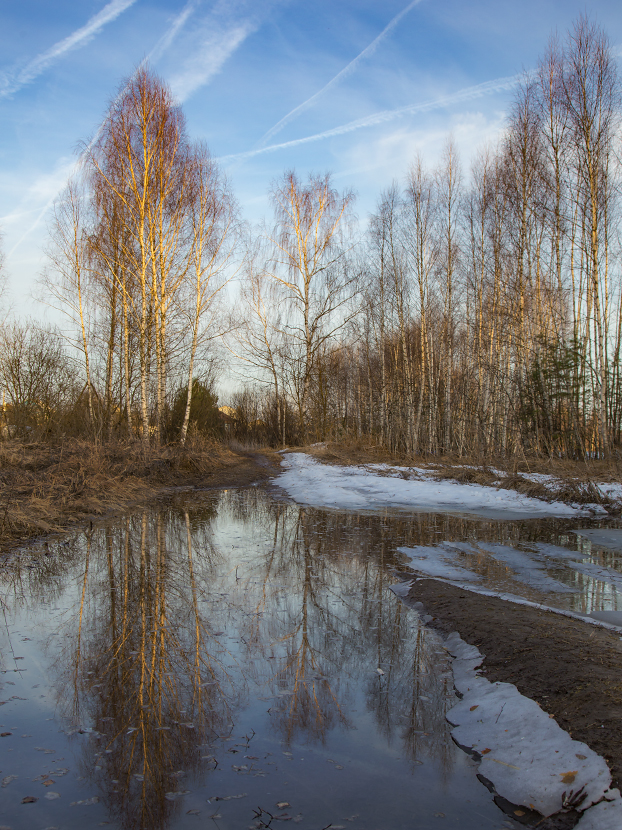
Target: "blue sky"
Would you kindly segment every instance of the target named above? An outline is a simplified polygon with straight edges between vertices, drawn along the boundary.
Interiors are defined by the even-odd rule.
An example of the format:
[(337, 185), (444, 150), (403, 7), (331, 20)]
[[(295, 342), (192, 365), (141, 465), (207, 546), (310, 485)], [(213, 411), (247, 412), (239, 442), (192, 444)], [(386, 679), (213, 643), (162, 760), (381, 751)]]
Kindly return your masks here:
[(12, 297), (16, 312), (42, 314), (30, 299), (45, 259), (47, 211), (75, 163), (77, 146), (94, 134), (120, 84), (146, 56), (182, 102), (191, 138), (205, 141), (228, 173), (245, 216), (254, 221), (269, 213), (267, 194), (271, 182), (285, 170), (332, 172), (336, 186), (357, 191), (357, 213), (364, 222), (383, 188), (402, 178), (417, 151), (432, 165), (451, 132), (466, 168), (477, 149), (498, 135), (512, 97), (512, 77), (534, 66), (554, 30), (562, 36), (578, 15), (585, 10), (604, 27), (616, 49), (622, 44), (622, 4), (617, 0), (581, 3), (574, 0), (413, 0), (314, 0), (104, 0), (24, 0), (3, 4), (0, 13), (0, 108), (2, 112), (0, 143), (0, 231)]

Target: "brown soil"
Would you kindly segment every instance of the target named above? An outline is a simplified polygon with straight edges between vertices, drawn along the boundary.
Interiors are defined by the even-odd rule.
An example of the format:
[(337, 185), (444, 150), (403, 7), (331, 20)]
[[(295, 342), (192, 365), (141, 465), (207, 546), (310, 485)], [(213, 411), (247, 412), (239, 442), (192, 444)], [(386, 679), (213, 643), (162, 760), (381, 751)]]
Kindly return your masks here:
[(581, 741), (606, 758), (611, 770), (615, 787), (622, 785), (622, 642), (618, 633), (550, 612), (538, 610), (499, 599), (486, 597), (431, 579), (419, 579), (412, 588), (408, 599), (421, 602), (433, 619), (431, 625), (445, 633), (456, 630), (467, 643), (475, 645), (485, 657), (483, 668), (487, 680), (513, 683), (524, 696), (535, 699), (575, 739)]
[(56, 444), (5, 442), (0, 445), (0, 553), (36, 537), (56, 532), (121, 511), (135, 504), (168, 496), (176, 489), (182, 487), (203, 488), (246, 485), (269, 478), (278, 471), (279, 455), (272, 451), (247, 451), (206, 440), (189, 442), (184, 448), (173, 446), (146, 450), (138, 444), (115, 443), (101, 446), (78, 440)]

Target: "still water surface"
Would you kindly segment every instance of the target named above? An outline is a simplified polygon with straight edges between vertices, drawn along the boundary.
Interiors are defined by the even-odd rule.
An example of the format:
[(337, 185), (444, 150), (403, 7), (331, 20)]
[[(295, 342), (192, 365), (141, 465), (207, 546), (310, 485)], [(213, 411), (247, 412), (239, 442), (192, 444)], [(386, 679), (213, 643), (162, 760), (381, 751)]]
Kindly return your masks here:
[[(151, 830), (212, 827), (216, 830), (295, 826), (305, 830), (414, 830), (451, 828), (492, 830), (519, 827), (497, 808), (477, 777), (474, 762), (451, 742), (444, 713), (455, 703), (450, 665), (439, 638), (388, 590), (395, 569), (404, 570), (408, 560), (396, 550), (400, 545), (432, 545), (445, 539), (579, 544), (560, 522), (497, 522), (438, 515), (359, 515), (308, 509), (284, 502), (259, 488), (180, 497), (173, 506), (141, 511), (59, 543), (18, 552), (4, 564), (1, 581), (2, 619), (0, 693), (0, 825), (18, 830), (106, 827)], [(513, 583), (507, 571), (489, 574), (489, 582)], [(586, 582), (575, 603), (601, 590)]]

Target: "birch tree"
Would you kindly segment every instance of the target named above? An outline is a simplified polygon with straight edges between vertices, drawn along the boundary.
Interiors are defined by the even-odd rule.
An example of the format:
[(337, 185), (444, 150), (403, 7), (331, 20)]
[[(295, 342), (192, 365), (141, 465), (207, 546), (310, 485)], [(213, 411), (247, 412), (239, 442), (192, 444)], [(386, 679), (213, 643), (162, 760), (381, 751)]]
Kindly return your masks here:
[(306, 184), (302, 183), (294, 172), (287, 172), (273, 187), (271, 196), (275, 217), (274, 232), (270, 239), (272, 250), (266, 271), (282, 291), (288, 314), (285, 324), (288, 351), (287, 358), (293, 374), (301, 434), (308, 433), (309, 400), (314, 371), (323, 347), (346, 323), (350, 315), (348, 304), (353, 298), (356, 285), (356, 274), (349, 272), (347, 258), (351, 230), (353, 195), (350, 191), (340, 194), (332, 187), (329, 175), (321, 176), (310, 175)]

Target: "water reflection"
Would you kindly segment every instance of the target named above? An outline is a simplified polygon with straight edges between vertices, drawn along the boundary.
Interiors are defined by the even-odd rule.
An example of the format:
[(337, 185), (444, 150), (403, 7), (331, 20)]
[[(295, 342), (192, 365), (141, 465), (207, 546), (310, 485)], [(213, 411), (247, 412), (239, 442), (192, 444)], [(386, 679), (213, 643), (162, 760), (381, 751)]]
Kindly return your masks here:
[[(389, 566), (394, 563), (388, 527), (380, 528), (381, 545), (370, 543), (369, 526), (353, 517), (342, 523), (321, 513), (274, 501), (258, 490), (205, 497), (201, 503), (181, 503), (174, 508), (138, 513), (114, 525), (88, 532), (73, 545), (75, 600), (63, 624), (64, 646), (56, 665), (57, 700), (69, 734), (92, 733), (82, 745), (82, 774), (94, 782), (111, 819), (128, 828), (165, 828), (175, 819), (177, 800), (187, 792), (188, 781), (199, 774), (204, 780), (225, 761), (221, 737), (233, 734), (239, 712), (257, 697), (268, 709), (269, 731), (286, 745), (308, 742), (322, 745), (334, 729), (352, 730), (362, 700), (389, 746), (397, 746), (412, 765), (434, 756), (448, 774), (455, 757), (444, 717), (452, 686), (444, 653), (427, 643), (430, 633), (385, 590), (392, 580)], [(27, 592), (21, 582), (25, 569), (14, 568), (13, 593), (33, 603), (57, 576), (42, 569)], [(251, 522), (254, 529), (252, 537), (243, 531)]]
[[(496, 809), (472, 774), (468, 761), (450, 741), (444, 712), (455, 702), (447, 657), (436, 636), (388, 591), (393, 569), (405, 567), (399, 545), (435, 545), (447, 539), (473, 546), (472, 567), (497, 580), (512, 579), (507, 565), (487, 555), (485, 545), (504, 544), (534, 550), (535, 544), (586, 544), (568, 533), (568, 523), (471, 521), (446, 515), (401, 517), (332, 513), (281, 502), (259, 488), (181, 497), (172, 507), (143, 511), (40, 551), (38, 558), (22, 551), (2, 572), (3, 599), (23, 631), (42, 622), (59, 712), (76, 752), (81, 753), (81, 775), (96, 788), (108, 822), (133, 830), (183, 826), (187, 812), (215, 816), (213, 794), (219, 792), (219, 828), (240, 828), (253, 819), (248, 804), (266, 806), (266, 795), (292, 782), (309, 830), (336, 823), (364, 797), (371, 801), (357, 827), (410, 827), (415, 809), (422, 827), (434, 826), (434, 808), (455, 814), (462, 828), (498, 827)], [(68, 827), (81, 825), (69, 813), (61, 818)], [(465, 799), (478, 806), (470, 817), (465, 814)], [(326, 777), (344, 772), (337, 786)]]
[(200, 743), (207, 736), (229, 730), (242, 690), (234, 688), (219, 652), (219, 643), (206, 612), (199, 613), (197, 572), (204, 581), (222, 561), (209, 538), (209, 523), (192, 533), (190, 515), (160, 511), (132, 516), (119, 525), (86, 535), (80, 596), (58, 686), (58, 699), (75, 730), (88, 723), (97, 730), (95, 765), (93, 745), (85, 748), (84, 771), (94, 776), (112, 814), (126, 827), (163, 827), (186, 774), (202, 765)]

